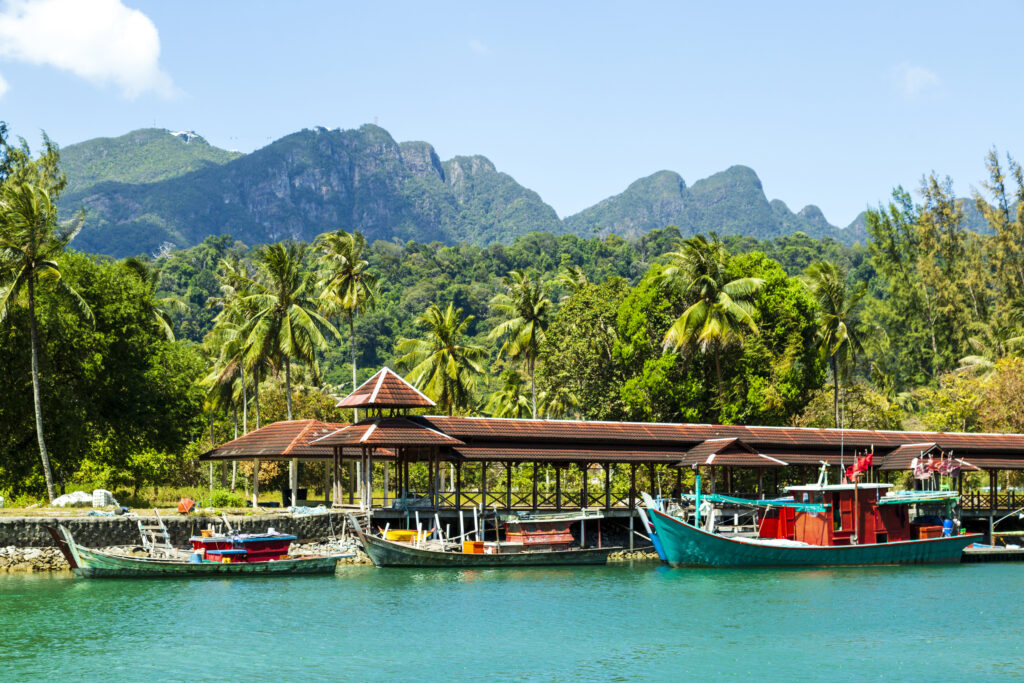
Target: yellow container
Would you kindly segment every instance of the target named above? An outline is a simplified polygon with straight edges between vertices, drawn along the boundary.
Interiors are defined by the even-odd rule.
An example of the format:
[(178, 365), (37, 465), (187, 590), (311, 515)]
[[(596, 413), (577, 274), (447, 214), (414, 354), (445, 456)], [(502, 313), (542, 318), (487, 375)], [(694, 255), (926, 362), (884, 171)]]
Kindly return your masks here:
[(484, 551), (484, 542), (480, 541), (463, 541), (463, 553), (474, 554), (482, 554)]
[(415, 542), (417, 533), (415, 530), (407, 530), (393, 529), (387, 531), (386, 540), (401, 542)]
[(210, 529), (202, 529), (201, 532), (201, 537), (203, 538), (207, 538), (212, 537), (213, 533), (214, 532)]

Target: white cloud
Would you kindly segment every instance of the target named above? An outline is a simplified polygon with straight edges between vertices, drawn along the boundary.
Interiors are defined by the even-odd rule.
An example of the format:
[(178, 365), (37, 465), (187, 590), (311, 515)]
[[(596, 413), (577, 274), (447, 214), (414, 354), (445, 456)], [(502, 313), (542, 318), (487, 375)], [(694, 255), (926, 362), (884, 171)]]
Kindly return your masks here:
[[(150, 91), (167, 98), (177, 93), (171, 79), (159, 66), (160, 42), (156, 27), (146, 15), (139, 11), (126, 7), (118, 0), (7, 0), (0, 11), (0, 58), (37, 65), (47, 65), (68, 71), (93, 83), (101, 85), (114, 84), (126, 98), (132, 99)], [(0, 96), (6, 90), (0, 77)]]
[(489, 48), (481, 41), (477, 39), (471, 39), (468, 45), (470, 49), (474, 52), (479, 55), (486, 55), (490, 53)]
[(898, 90), (906, 97), (915, 97), (924, 90), (931, 87), (937, 87), (942, 83), (936, 73), (924, 67), (914, 65), (908, 62), (904, 62), (893, 69), (892, 74), (894, 83)]

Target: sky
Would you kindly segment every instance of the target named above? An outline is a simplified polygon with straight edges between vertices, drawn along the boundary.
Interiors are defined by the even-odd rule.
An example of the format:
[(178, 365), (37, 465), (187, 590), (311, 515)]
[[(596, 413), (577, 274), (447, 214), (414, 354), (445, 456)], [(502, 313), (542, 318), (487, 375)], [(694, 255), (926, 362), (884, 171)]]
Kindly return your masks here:
[(145, 127), (197, 131), (215, 146), (249, 152), (299, 129), (320, 125), (349, 129), (375, 121), (397, 139), (431, 142), (442, 159), (478, 153), (540, 196), (564, 218), (623, 190), (634, 180), (668, 168), (691, 183), (738, 163), (756, 170), (769, 199), (782, 199), (793, 211), (815, 203), (831, 223), (845, 227), (864, 209), (887, 199), (894, 185), (916, 188), (925, 173), (948, 174), (963, 197), (985, 180), (984, 157), (990, 149), (1024, 155), (1019, 29), (1024, 23), (1024, 3), (887, 3), (643, 2), (387, 3), (91, 0), (0, 0), (0, 119), (35, 146), (42, 129), (62, 146)]

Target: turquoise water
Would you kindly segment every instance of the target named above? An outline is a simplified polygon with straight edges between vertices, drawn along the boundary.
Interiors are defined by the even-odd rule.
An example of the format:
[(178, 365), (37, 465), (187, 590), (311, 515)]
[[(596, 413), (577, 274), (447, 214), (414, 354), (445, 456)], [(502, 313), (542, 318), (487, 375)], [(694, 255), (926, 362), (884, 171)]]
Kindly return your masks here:
[(544, 681), (721, 679), (950, 680), (1024, 677), (1024, 565), (1002, 564), (927, 567), (802, 570), (686, 570), (639, 562), (633, 565), (586, 568), (457, 571), (345, 568), (334, 576), (192, 580), (81, 580), (66, 574), (0, 576), (0, 680), (58, 680), (153, 681), (166, 680), (511, 680)]

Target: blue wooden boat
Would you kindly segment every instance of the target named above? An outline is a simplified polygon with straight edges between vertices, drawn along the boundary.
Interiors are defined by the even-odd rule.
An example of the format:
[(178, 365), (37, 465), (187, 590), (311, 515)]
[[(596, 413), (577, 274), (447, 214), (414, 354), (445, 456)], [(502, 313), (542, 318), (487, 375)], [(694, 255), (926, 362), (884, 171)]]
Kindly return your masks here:
[(785, 539), (772, 539), (729, 537), (709, 532), (657, 510), (647, 509), (658, 535), (668, 563), (673, 566), (734, 567), (774, 567), (878, 565), (948, 563), (959, 563), (965, 547), (982, 539), (982, 534), (968, 534), (946, 537), (854, 545), (816, 546)]
[[(765, 501), (746, 500), (717, 495), (694, 495), (695, 505), (694, 523), (667, 513), (648, 501), (646, 510), (660, 544), (664, 560), (673, 566), (738, 567), (786, 567), (960, 563), (964, 548), (982, 539), (982, 534), (956, 534), (951, 512), (958, 497), (956, 492), (911, 492), (882, 495), (892, 485), (881, 483), (866, 484), (848, 483), (833, 485), (819, 484), (789, 487), (792, 499)], [(701, 529), (702, 498), (704, 505), (713, 502), (758, 508), (756, 536), (714, 534), (712, 528)], [(911, 516), (911, 509), (943, 512), (943, 517)]]

